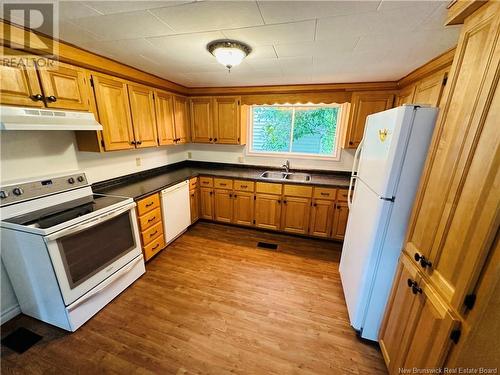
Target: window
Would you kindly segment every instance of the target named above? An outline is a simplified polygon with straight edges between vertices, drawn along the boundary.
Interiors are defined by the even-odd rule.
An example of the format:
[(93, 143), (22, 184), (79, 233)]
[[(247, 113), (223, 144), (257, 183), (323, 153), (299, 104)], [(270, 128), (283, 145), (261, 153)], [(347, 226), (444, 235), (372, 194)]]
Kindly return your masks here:
[(252, 107), (250, 124), (251, 124), (250, 144), (249, 149), (251, 153), (260, 153), (281, 155), (288, 154), (295, 156), (308, 156), (337, 157), (337, 126), (340, 113), (340, 107), (335, 105), (256, 105)]

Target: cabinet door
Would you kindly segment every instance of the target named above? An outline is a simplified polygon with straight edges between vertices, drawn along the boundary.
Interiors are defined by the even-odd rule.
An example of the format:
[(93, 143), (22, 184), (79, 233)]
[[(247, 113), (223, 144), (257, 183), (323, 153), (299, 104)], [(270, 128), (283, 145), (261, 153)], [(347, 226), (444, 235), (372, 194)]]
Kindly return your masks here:
[(394, 99), (394, 94), (385, 92), (362, 92), (360, 93), (353, 93), (351, 103), (351, 110), (349, 122), (344, 143), (344, 148), (356, 148), (359, 144), (363, 136), (367, 116), (371, 114), (383, 111), (392, 107)]
[(331, 233), (334, 213), (334, 202), (328, 200), (314, 199), (312, 205), (310, 219), (310, 229), (309, 234), (314, 236), (325, 237), (330, 237)]
[(414, 103), (414, 98), (416, 87), (415, 85), (411, 85), (409, 86), (404, 88), (399, 92), (397, 97), (396, 100), (395, 106), (400, 106), (404, 104), (409, 104)]
[(172, 94), (163, 91), (155, 90), (155, 108), (157, 127), (158, 136), (158, 140), (160, 145), (169, 145), (174, 143), (175, 136), (174, 121), (174, 109), (173, 98)]
[(158, 145), (156, 122), (153, 91), (147, 87), (136, 85), (128, 85), (128, 91), (134, 132), (136, 145), (137, 148), (144, 148)]
[(93, 75), (94, 89), (100, 122), (103, 126), (103, 134), (104, 148), (106, 151), (127, 149), (134, 148), (134, 138), (126, 83), (124, 81), (106, 76), (97, 75)]
[(257, 193), (255, 200), (255, 225), (258, 227), (275, 230), (279, 230), (280, 226), (281, 210), (281, 197), (278, 195), (267, 194)]
[(420, 189), (415, 202), (404, 248), (410, 257), (423, 256), (431, 263), (421, 270), (428, 274), (432, 283), (444, 299), (459, 311), (463, 311), (463, 299), (466, 293), (474, 287), (478, 271), (482, 266), (496, 229), (499, 191), (499, 142), (498, 133), (499, 113), (498, 72), (500, 49), (500, 3), (492, 2), (484, 5), (465, 21), (448, 80), (449, 89), (443, 99), (444, 105), (435, 131), (437, 135), (429, 154)]
[(191, 224), (192, 224), (198, 220), (200, 215), (199, 214), (199, 193), (198, 189), (195, 189), (190, 191), (190, 206), (191, 220)]
[(230, 190), (214, 189), (214, 220), (221, 222), (225, 222), (228, 223), (232, 221), (232, 194)]
[(89, 90), (89, 82), (87, 82), (85, 70), (81, 68), (58, 62), (51, 66), (47, 66), (39, 69), (39, 73), (40, 79), (46, 100), (46, 106), (50, 108), (56, 108), (85, 111), (90, 111)]
[(200, 218), (204, 219), (213, 220), (214, 218), (214, 203), (213, 188), (208, 188), (200, 187)]
[(299, 234), (308, 234), (309, 219), (311, 200), (310, 198), (296, 197), (284, 196), (283, 201), (281, 229), (287, 232)]
[(251, 192), (238, 191), (233, 193), (233, 223), (243, 225), (253, 225), (254, 215), (254, 194)]
[(181, 96), (174, 96), (174, 116), (175, 138), (175, 143), (180, 144), (189, 143), (189, 131), (188, 108), (188, 102), (186, 98)]
[(222, 144), (239, 144), (240, 138), (239, 97), (215, 97), (213, 107), (214, 117), (214, 142)]
[(337, 202), (335, 205), (334, 215), (332, 229), (332, 237), (336, 239), (343, 240), (345, 234), (347, 223), (349, 211), (347, 202)]
[[(30, 64), (22, 65), (23, 64), (9, 66), (9, 58), (0, 59), (0, 104), (36, 107), (44, 107), (43, 96), (35, 67)], [(12, 56), (18, 56), (13, 51)], [(34, 98), (39, 95), (39, 99)]]
[(443, 91), (446, 78), (448, 74), (448, 69), (445, 69), (436, 73), (429, 77), (424, 79), (417, 83), (413, 103), (418, 104), (422, 104), (434, 106), (436, 107), (439, 106), (440, 101)]
[(421, 281), (421, 277), (415, 267), (407, 257), (403, 256), (400, 260), (391, 293), (389, 298), (384, 317), (379, 334), (379, 342), (380, 348), (388, 369), (389, 374), (393, 375), (398, 374), (407, 353), (408, 344), (415, 321), (419, 313), (419, 309), (412, 309), (416, 299), (407, 281), (416, 282), (418, 286)]
[(192, 142), (197, 143), (212, 143), (214, 136), (213, 137), (212, 114), (212, 102), (211, 98), (193, 98), (190, 100), (191, 112), (191, 128)]

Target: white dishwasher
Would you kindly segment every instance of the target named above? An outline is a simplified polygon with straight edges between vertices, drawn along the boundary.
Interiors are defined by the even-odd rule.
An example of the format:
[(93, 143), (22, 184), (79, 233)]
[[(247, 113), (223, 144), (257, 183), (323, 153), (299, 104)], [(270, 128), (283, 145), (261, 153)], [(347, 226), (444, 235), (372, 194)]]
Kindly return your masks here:
[(184, 232), (191, 223), (190, 212), (189, 185), (189, 181), (187, 180), (182, 182), (161, 191), (162, 207), (164, 230), (167, 244), (171, 242)]

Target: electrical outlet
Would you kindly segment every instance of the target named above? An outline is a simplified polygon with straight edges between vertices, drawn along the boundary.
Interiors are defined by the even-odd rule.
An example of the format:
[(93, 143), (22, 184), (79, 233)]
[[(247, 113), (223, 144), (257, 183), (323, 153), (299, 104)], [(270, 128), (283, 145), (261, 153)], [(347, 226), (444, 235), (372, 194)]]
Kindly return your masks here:
[(190, 159), (192, 158), (192, 153), (190, 152), (187, 153), (187, 158)]
[(239, 156), (238, 159), (239, 163), (244, 163), (244, 157), (243, 156)]
[(142, 162), (141, 158), (139, 157), (137, 157), (136, 160), (136, 166), (141, 166)]

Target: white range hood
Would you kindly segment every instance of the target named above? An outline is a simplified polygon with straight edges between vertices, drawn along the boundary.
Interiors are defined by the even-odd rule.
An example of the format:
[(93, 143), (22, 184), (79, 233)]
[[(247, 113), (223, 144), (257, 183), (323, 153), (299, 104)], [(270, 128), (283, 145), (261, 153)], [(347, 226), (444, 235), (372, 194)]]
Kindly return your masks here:
[(96, 121), (93, 113), (88, 112), (66, 111), (56, 110), (38, 109), (26, 107), (0, 106), (0, 130), (92, 130), (103, 130), (102, 125)]

